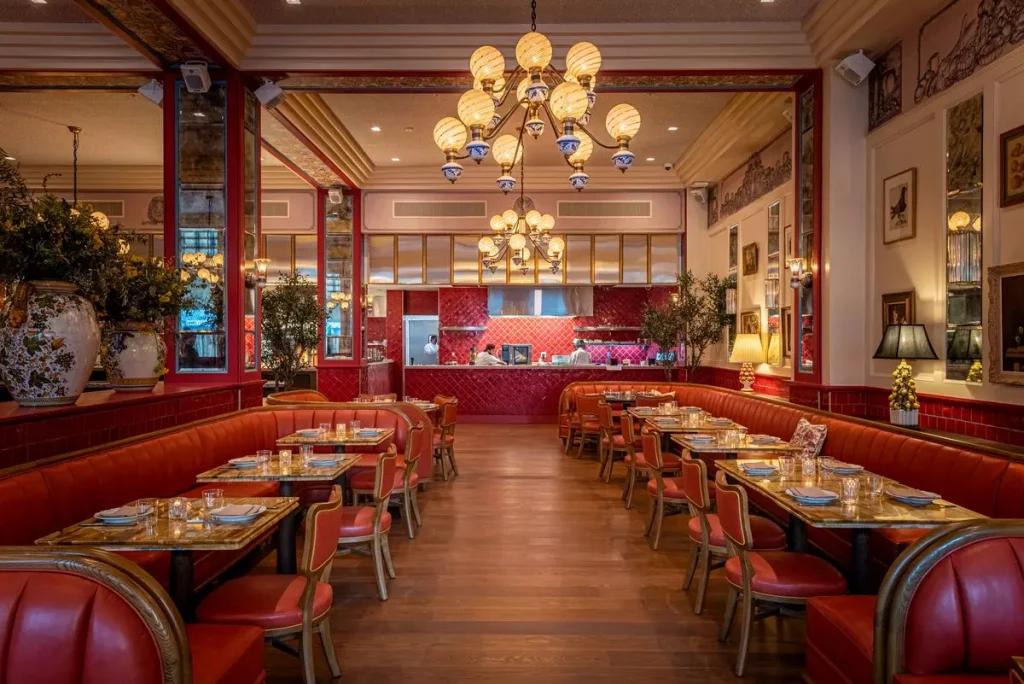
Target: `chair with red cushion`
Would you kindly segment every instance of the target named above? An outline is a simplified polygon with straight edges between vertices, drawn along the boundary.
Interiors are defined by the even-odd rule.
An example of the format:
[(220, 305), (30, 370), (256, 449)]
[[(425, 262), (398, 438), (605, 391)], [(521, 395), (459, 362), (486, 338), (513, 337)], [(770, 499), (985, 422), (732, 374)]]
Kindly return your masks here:
[[(578, 426), (574, 431), (574, 436), (579, 440), (579, 447), (577, 453), (577, 458), (581, 458), (587, 441), (591, 440), (600, 446), (602, 436), (600, 419), (601, 407), (607, 405), (602, 394), (577, 396), (576, 402), (578, 417)], [(572, 446), (571, 438), (566, 450)]]
[(648, 461), (646, 452), (636, 450), (637, 443), (643, 444), (636, 436), (633, 425), (632, 420), (622, 420), (621, 425), (623, 442), (627, 450), (624, 460), (628, 470), (628, 476), (625, 483), (622, 497), (625, 502), (625, 508), (630, 510), (636, 482), (639, 476), (653, 478), (655, 469), (660, 474), (667, 473), (674, 474), (680, 471), (680, 457), (674, 454), (662, 454), (659, 447), (658, 456), (659, 460), (657, 464)]
[(627, 453), (619, 426), (614, 422), (613, 410), (611, 406), (605, 403), (600, 405), (598, 412), (601, 435), (598, 452), (600, 464), (598, 477), (607, 483), (611, 481), (612, 470), (616, 461), (622, 461)]
[[(404, 467), (396, 461), (396, 468), (393, 494), (401, 498), (403, 507), (403, 516), (406, 522), (409, 539), (415, 539), (414, 519), (417, 526), (422, 524), (416, 496), (419, 483), (417, 467), (421, 442), (426, 440), (427, 433), (422, 424), (417, 424), (410, 432), (408, 453), (416, 455), (405, 460)], [(354, 497), (354, 503), (359, 505), (361, 497), (373, 498), (376, 479), (376, 470), (365, 470), (349, 478), (349, 484)]]
[(336, 541), (343, 517), (341, 489), (335, 485), (329, 501), (310, 505), (305, 517), (305, 540), (297, 575), (267, 574), (249, 575), (223, 583), (201, 603), (196, 612), (197, 620), (202, 623), (253, 625), (262, 629), (266, 640), (288, 652), (280, 640), (298, 636), (305, 684), (316, 684), (313, 652), (314, 632), (318, 632), (320, 641), (333, 676), (338, 678), (341, 673), (331, 635), (329, 615), (333, 600), (333, 590), (329, 578), (333, 559), (336, 553)]
[(794, 615), (805, 607), (808, 600), (817, 596), (829, 596), (846, 594), (847, 581), (836, 568), (819, 557), (801, 553), (781, 551), (754, 552), (754, 541), (746, 491), (742, 486), (727, 484), (724, 471), (719, 471), (716, 479), (718, 515), (724, 538), (732, 554), (725, 564), (726, 575), (729, 586), (726, 610), (719, 638), (724, 642), (728, 637), (738, 603), (742, 597), (741, 636), (735, 670), (737, 676), (743, 676), (753, 620), (775, 615)]
[(661, 447), (661, 434), (655, 431), (645, 430), (641, 435), (642, 451), (645, 461), (650, 464), (650, 477), (647, 483), (647, 492), (650, 497), (650, 513), (645, 533), (649, 539), (653, 550), (657, 550), (659, 546), (663, 520), (666, 516), (687, 512), (687, 503), (683, 495), (679, 478), (664, 478), (664, 458)]
[(388, 452), (379, 455), (374, 477), (372, 492), (374, 501), (373, 505), (349, 507), (345, 509), (341, 525), (341, 531), (337, 544), (344, 547), (368, 547), (373, 556), (379, 595), (382, 600), (386, 601), (388, 597), (384, 570), (385, 564), (389, 578), (394, 579), (395, 575), (388, 543), (388, 536), (392, 523), (392, 517), (387, 510), (387, 505), (397, 481), (402, 481), (397, 465), (397, 455), (393, 446)]
[(436, 463), (440, 465), (444, 481), (448, 481), (448, 473), (445, 466), (445, 459), (447, 457), (453, 476), (459, 475), (454, 452), (455, 434), (458, 406), (457, 400), (451, 399), (440, 405), (440, 417), (438, 425), (433, 434), (433, 457)]
[[(684, 454), (682, 461), (682, 474), (678, 485), (694, 514), (688, 522), (688, 536), (693, 545), (683, 589), (688, 590), (699, 570), (699, 582), (694, 609), (694, 614), (701, 615), (711, 571), (724, 566), (729, 556), (727, 544), (719, 516), (711, 512), (717, 490), (708, 488), (707, 467), (703, 461)], [(759, 516), (749, 516), (753, 550), (783, 550), (787, 547), (785, 531), (772, 520)]]
[(265, 679), (262, 631), (249, 625), (186, 625), (165, 590), (142, 568), (113, 553), (87, 548), (57, 550), (9, 546), (0, 548), (0, 669), (4, 683), (72, 684), (118, 681), (134, 684), (261, 684)]

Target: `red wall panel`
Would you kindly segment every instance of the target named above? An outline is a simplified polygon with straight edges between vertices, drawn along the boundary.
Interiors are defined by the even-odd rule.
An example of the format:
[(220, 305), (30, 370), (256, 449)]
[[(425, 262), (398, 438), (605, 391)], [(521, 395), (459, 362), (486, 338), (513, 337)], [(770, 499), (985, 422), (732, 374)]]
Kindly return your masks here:
[(438, 315), (439, 307), (438, 300), (439, 296), (437, 290), (410, 290), (404, 292), (404, 315)]

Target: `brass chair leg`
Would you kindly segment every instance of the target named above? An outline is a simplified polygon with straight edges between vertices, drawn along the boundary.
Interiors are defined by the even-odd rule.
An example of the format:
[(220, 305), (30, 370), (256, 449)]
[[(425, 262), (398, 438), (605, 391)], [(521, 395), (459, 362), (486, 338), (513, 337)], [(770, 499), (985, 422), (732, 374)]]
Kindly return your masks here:
[(743, 592), (741, 635), (735, 670), (736, 677), (742, 677), (744, 672), (753, 619), (753, 600), (750, 592)]
[(568, 431), (567, 437), (565, 441), (564, 450), (565, 454), (568, 454), (572, 447), (574, 440), (575, 434), (575, 430), (570, 427)]
[(325, 618), (319, 624), (318, 629), (322, 646), (333, 678), (337, 678), (341, 676), (341, 670), (336, 651), (333, 641), (330, 627), (329, 618)]
[(418, 500), (416, 488), (413, 488), (410, 493), (411, 504), (415, 520), (418, 526), (422, 526), (422, 522), (420, 512), (418, 506)]
[(730, 585), (727, 596), (725, 612), (723, 621), (719, 636), (719, 641), (727, 641), (735, 615), (738, 600), (739, 590)]
[(710, 550), (702, 545), (697, 593), (697, 597), (694, 606), (694, 614), (699, 615), (702, 613), (708, 585), (710, 580), (710, 569), (711, 555)]
[(695, 544), (692, 548), (689, 561), (686, 575), (684, 579), (683, 588), (684, 591), (688, 591), (692, 584), (700, 558), (700, 546)]
[(396, 576), (390, 554), (388, 535), (381, 534), (381, 542), (382, 554), (388, 574), (388, 575), (393, 580)]
[(657, 502), (657, 508), (655, 520), (652, 549), (654, 550), (658, 550), (662, 528), (662, 524), (665, 516), (664, 503), (663, 497), (659, 496)]
[(412, 494), (410, 489), (406, 489), (402, 494), (403, 512), (407, 528), (409, 539), (415, 539), (415, 534), (412, 512), (411, 500)]
[(374, 536), (372, 544), (372, 553), (374, 557), (375, 571), (380, 599), (385, 602), (388, 597), (385, 577), (384, 575), (381, 536), (378, 534)]

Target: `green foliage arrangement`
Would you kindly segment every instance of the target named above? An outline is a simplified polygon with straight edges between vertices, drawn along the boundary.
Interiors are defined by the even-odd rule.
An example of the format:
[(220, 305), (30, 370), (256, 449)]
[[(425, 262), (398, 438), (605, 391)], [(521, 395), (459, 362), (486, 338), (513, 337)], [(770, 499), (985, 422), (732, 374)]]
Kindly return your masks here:
[(172, 266), (167, 265), (162, 259), (150, 259), (128, 254), (122, 256), (119, 267), (108, 278), (108, 287), (103, 306), (106, 318), (112, 322), (146, 323), (159, 327), (166, 317), (176, 316), (182, 308), (193, 307), (194, 303), (189, 295), (188, 281)]
[(653, 341), (666, 355), (662, 360), (667, 380), (672, 381), (672, 369), (675, 365), (675, 360), (668, 360), (667, 353), (678, 347), (683, 333), (683, 321), (679, 315), (678, 306), (670, 303), (659, 307), (649, 307), (645, 310), (641, 328), (641, 337)]
[(299, 370), (307, 365), (305, 361), (317, 348), (321, 340), (321, 327), (325, 318), (325, 310), (318, 300), (316, 284), (300, 275), (282, 276), (277, 286), (262, 291), (262, 353), (264, 366), (273, 370), (275, 382), (278, 390), (289, 388)]

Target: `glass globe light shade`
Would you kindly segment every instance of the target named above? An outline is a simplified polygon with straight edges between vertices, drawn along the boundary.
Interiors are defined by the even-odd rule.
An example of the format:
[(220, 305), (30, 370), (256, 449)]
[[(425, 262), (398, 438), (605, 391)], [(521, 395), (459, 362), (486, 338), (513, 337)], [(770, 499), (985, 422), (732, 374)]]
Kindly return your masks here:
[(485, 236), (480, 239), (478, 243), (478, 247), (480, 252), (488, 255), (492, 254), (495, 250), (495, 245), (494, 240), (490, 237)]
[(948, 225), (949, 229), (954, 231), (963, 229), (971, 224), (971, 217), (967, 212), (961, 211), (957, 211), (950, 216), (948, 220)]
[(526, 244), (526, 237), (520, 233), (517, 233), (511, 237), (509, 241), (509, 245), (512, 249), (519, 250), (524, 248)]
[(586, 162), (592, 155), (594, 147), (593, 141), (584, 131), (576, 131), (575, 133), (580, 140), (580, 144), (576, 152), (568, 156), (568, 161), (573, 164), (582, 163)]
[(542, 69), (550, 64), (552, 53), (552, 47), (550, 42), (543, 34), (533, 31), (522, 36), (516, 45), (516, 59), (520, 66), (528, 72), (532, 69)]
[(980, 232), (982, 229), (982, 217), (978, 216), (975, 220), (971, 227), (975, 231)]
[(496, 215), (492, 216), (490, 220), (490, 227), (495, 231), (501, 231), (505, 228), (505, 223), (502, 215)]
[(523, 148), (519, 143), (518, 138), (508, 133), (497, 138), (492, 146), (492, 153), (496, 162), (503, 166), (513, 166), (521, 160), (523, 152)]
[(101, 230), (105, 230), (109, 229), (110, 225), (110, 220), (104, 213), (97, 211), (91, 213), (92, 220)]
[(602, 62), (601, 54), (596, 46), (589, 42), (583, 41), (572, 46), (566, 54), (566, 72), (576, 77), (585, 76), (593, 77), (600, 69)]
[(544, 214), (542, 217), (541, 229), (544, 231), (549, 231), (553, 229), (555, 224), (555, 218), (550, 214)]
[(577, 119), (587, 112), (588, 101), (585, 89), (577, 83), (563, 82), (552, 90), (550, 96), (550, 104), (552, 112), (558, 120)]
[(527, 248), (524, 247), (521, 252), (521, 259), (523, 263), (528, 262), (532, 255), (531, 251)]
[(540, 212), (534, 209), (527, 212), (525, 219), (528, 226), (533, 229), (539, 228), (542, 220), (542, 216)]
[(208, 269), (204, 268), (197, 269), (197, 275), (200, 279), (207, 280), (211, 279), (211, 273)]
[[(492, 97), (499, 100), (502, 95), (506, 84), (504, 76), (500, 76), (494, 80), (492, 87)], [(480, 79), (475, 79), (474, 82), (473, 88), (477, 90), (483, 90), (483, 85)]]
[(436, 125), (433, 132), (434, 140), (438, 147), (444, 152), (454, 152), (462, 148), (465, 144), (467, 140), (467, 132), (465, 126), (457, 119), (453, 117), (444, 117)]
[(510, 209), (502, 213), (502, 218), (506, 226), (510, 228), (516, 225), (519, 220), (519, 216), (514, 210)]
[(472, 55), (470, 59), (470, 70), (475, 79), (479, 80), (488, 79), (496, 79), (504, 73), (505, 67), (505, 59), (499, 50), (491, 46), (486, 45), (478, 48)]
[(519, 84), (517, 87), (516, 93), (517, 101), (519, 101), (524, 109), (528, 108), (527, 95), (527, 89), (530, 83), (530, 78), (527, 76), (520, 80)]
[(563, 254), (565, 247), (565, 243), (563, 239), (559, 237), (555, 237), (549, 242), (548, 246), (549, 254), (553, 255), (556, 254)]
[(639, 112), (631, 105), (623, 103), (617, 105), (610, 110), (606, 118), (606, 128), (610, 136), (616, 139), (623, 138), (633, 138), (639, 130), (641, 123), (641, 117)]
[(495, 106), (492, 98), (482, 91), (473, 89), (464, 93), (460, 99), (457, 108), (459, 119), (467, 126), (485, 126), (490, 122), (495, 111)]
[(194, 260), (196, 264), (200, 264), (206, 262), (208, 256), (204, 252), (200, 251), (194, 253)]

